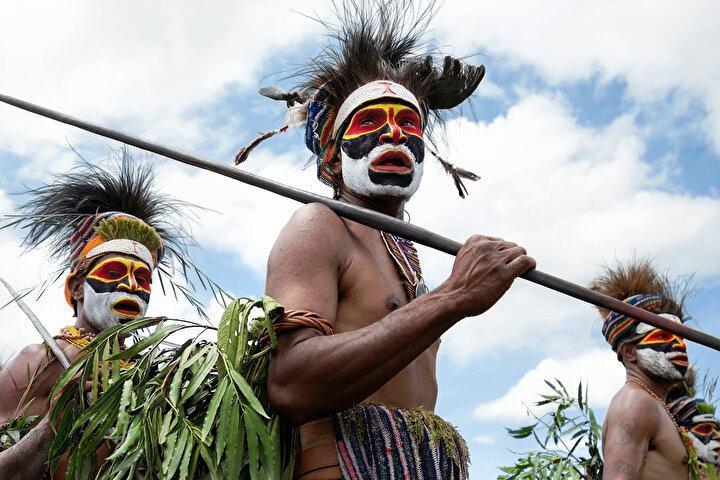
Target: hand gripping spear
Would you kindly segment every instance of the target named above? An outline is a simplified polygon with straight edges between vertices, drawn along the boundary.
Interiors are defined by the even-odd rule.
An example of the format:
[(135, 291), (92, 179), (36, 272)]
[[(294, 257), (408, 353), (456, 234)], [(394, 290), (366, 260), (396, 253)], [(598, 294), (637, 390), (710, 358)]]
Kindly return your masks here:
[[(135, 137), (122, 132), (104, 127), (22, 100), (6, 95), (0, 94), (0, 101), (41, 116), (74, 126), (92, 133), (143, 149), (192, 166), (213, 172), (303, 203), (323, 203), (340, 216), (376, 229), (397, 235), (407, 239), (452, 255), (457, 255), (462, 244), (417, 226), (372, 210), (345, 203), (279, 183), (251, 173), (232, 168)], [(720, 338), (675, 322), (608, 296), (535, 269), (532, 269), (522, 275), (524, 279), (597, 306), (620, 313), (655, 327), (675, 334), (683, 338), (720, 351)]]

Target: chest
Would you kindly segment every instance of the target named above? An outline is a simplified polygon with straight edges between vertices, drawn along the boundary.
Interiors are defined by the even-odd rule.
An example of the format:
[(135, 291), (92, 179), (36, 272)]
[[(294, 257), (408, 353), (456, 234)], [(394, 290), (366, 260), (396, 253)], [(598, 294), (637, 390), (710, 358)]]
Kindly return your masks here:
[(353, 330), (371, 324), (407, 303), (407, 297), (395, 261), (387, 249), (378, 232), (371, 232), (375, 235), (365, 235), (355, 238), (347, 266), (340, 279), (338, 309), (336, 331)]

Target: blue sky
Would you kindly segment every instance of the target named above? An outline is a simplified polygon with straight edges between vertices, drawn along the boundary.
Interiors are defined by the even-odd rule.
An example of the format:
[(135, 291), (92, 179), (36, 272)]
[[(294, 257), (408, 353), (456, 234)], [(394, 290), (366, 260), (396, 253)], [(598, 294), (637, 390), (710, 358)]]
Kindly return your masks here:
[[(700, 290), (688, 307), (696, 326), (720, 334), (720, 197), (720, 66), (713, 49), (717, 39), (712, 20), (720, 13), (712, 2), (691, 2), (681, 8), (673, 2), (574, 4), (559, 7), (551, 2), (467, 2), (448, 0), (441, 8), (431, 33), (451, 54), (480, 53), (471, 59), (485, 64), (488, 73), (474, 99), (474, 116), (467, 111), (450, 119), (441, 155), (482, 175), (467, 200), (457, 199), (449, 179), (435, 166), (428, 168), (418, 195), (408, 206), (413, 222), (461, 241), (473, 232), (500, 235), (525, 245), (544, 271), (586, 284), (604, 264), (636, 255), (654, 255), (658, 266), (681, 276), (693, 274)], [(282, 1), (269, 16), (260, 6), (240, 6), (227, 1), (200, 8), (189, 2), (127, 2), (100, 7), (87, 0), (67, 9), (48, 3), (41, 14), (27, 6), (14, 6), (0, 30), (0, 90), (226, 163), (247, 140), (282, 123), (282, 107), (255, 94), (256, 89), (317, 51), (322, 42), (316, 25), (291, 11)], [(534, 402), (543, 378), (557, 376), (574, 385), (580, 378), (590, 382), (590, 394), (601, 416), (624, 374), (600, 334), (601, 320), (593, 308), (520, 281), (499, 304), (484, 315), (461, 322), (443, 338), (438, 369), (440, 388), (438, 412), (458, 425), (471, 447), (474, 479), (496, 478), (498, 465), (507, 464), (525, 444), (509, 439), (503, 428), (524, 424), (522, 402)], [(157, 158), (162, 190), (213, 210), (202, 214), (193, 229), (200, 246), (193, 251), (198, 264), (234, 294), (262, 294), (265, 259), (274, 238), (297, 204)], [(9, 212), (23, 183), (33, 186), (75, 163), (69, 143), (90, 159), (103, 159), (116, 144), (0, 105), (0, 211)], [(291, 131), (264, 144), (243, 168), (319, 193), (330, 194), (303, 165), (310, 158), (298, 131)], [(20, 288), (44, 279), (52, 268), (41, 250), (19, 257), (18, 232), (0, 232), (0, 256), (6, 265), (1, 273)], [(0, 352), (5, 358), (36, 338), (18, 310), (0, 310)], [(53, 330), (71, 321), (58, 287), (32, 306)], [(449, 256), (421, 249), (421, 257), (430, 286), (443, 282), (453, 262)], [(189, 306), (155, 295), (151, 313), (192, 316)], [(690, 357), (703, 368), (713, 367), (718, 354), (691, 344)], [(325, 12), (326, 2), (292, 3), (293, 10)], [(217, 306), (209, 305), (211, 316), (220, 313)]]

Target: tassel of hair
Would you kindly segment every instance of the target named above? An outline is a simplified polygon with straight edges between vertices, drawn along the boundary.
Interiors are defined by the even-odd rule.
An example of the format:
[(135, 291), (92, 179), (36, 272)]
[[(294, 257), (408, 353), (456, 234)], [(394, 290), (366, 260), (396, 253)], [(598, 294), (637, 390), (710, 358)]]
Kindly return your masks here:
[(250, 154), (259, 144), (268, 139), (279, 133), (285, 132), (289, 128), (288, 124), (278, 129), (262, 133), (256, 138), (248, 145), (240, 149), (240, 150), (235, 157), (234, 162), (236, 166), (246, 161)]
[(428, 148), (428, 151), (439, 161), (446, 173), (452, 176), (455, 185), (461, 198), (465, 198), (468, 191), (462, 179), (476, 181), (482, 178), (474, 173), (457, 166), (445, 160), (436, 153), (432, 149)]

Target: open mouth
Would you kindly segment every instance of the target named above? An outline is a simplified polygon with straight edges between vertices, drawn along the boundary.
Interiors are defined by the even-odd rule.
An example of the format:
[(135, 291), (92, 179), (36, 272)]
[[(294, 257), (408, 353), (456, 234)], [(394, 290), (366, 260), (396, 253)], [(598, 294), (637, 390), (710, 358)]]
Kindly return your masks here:
[(684, 353), (678, 353), (668, 357), (668, 360), (675, 365), (680, 366), (688, 366), (689, 362), (688, 361), (688, 356)]
[(141, 306), (137, 301), (130, 298), (122, 298), (114, 303), (112, 306), (112, 311), (121, 316), (130, 318), (134, 318), (140, 315), (141, 311)]
[(412, 161), (408, 154), (399, 150), (389, 150), (376, 157), (371, 163), (369, 168), (374, 171), (380, 173), (407, 174), (413, 171)]

